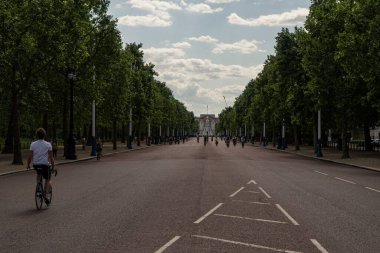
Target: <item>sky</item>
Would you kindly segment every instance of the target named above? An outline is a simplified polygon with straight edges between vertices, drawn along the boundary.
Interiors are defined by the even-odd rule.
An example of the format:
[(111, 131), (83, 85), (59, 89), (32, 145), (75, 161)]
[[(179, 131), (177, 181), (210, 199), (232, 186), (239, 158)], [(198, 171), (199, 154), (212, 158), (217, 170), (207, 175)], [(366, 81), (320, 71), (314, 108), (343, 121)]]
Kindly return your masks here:
[(122, 35), (123, 43), (141, 43), (145, 62), (154, 64), (158, 75), (156, 79), (165, 83), (173, 92), (174, 97), (185, 104), (189, 111), (193, 111), (196, 116), (207, 113), (217, 115), (227, 106), (233, 106), (236, 97), (240, 95), (250, 80), (254, 79), (259, 74), (268, 55), (274, 54), (275, 39), (282, 27), (286, 27), (293, 31), (295, 26), (302, 26), (309, 12), (310, 0), (111, 0), (109, 8), (109, 14), (118, 19), (118, 28)]

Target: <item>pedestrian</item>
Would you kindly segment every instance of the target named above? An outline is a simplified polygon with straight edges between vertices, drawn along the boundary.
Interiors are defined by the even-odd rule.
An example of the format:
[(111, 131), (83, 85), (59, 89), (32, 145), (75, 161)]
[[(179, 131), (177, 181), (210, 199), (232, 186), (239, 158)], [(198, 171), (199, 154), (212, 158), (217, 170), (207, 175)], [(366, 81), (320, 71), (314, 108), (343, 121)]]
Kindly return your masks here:
[(53, 143), (53, 148), (52, 146), (53, 154), (53, 156), (55, 160), (57, 156), (58, 148), (57, 140), (54, 140)]

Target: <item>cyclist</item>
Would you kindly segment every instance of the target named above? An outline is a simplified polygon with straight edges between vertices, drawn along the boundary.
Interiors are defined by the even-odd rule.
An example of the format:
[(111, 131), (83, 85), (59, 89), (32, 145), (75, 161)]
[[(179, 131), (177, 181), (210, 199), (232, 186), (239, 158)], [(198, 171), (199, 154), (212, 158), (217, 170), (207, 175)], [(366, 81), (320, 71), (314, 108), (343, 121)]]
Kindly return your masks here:
[[(34, 168), (37, 173), (37, 182), (39, 182), (42, 176), (45, 180), (45, 192), (49, 192), (51, 188), (51, 173), (54, 168), (54, 160), (53, 156), (52, 147), (50, 143), (44, 140), (46, 135), (46, 131), (42, 128), (38, 128), (36, 131), (37, 140), (31, 143), (28, 156), (27, 165), (27, 170), (29, 170), (32, 162)], [(44, 196), (46, 204), (49, 204), (49, 200)]]
[(227, 146), (228, 148), (230, 144), (230, 140), (229, 136), (227, 136), (225, 141)]

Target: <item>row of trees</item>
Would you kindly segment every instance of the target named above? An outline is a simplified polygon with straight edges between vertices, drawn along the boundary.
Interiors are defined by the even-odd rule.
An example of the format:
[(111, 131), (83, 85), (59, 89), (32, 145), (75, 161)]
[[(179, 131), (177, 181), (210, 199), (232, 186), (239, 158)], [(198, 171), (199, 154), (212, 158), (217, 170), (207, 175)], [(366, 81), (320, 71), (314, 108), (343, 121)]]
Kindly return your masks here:
[(5, 142), (2, 153), (14, 153), (13, 164), (21, 164), (22, 160), (20, 142), (22, 138), (33, 138), (35, 129), (41, 126), (48, 130), (49, 138), (67, 140), (69, 132), (69, 114), (70, 88), (67, 75), (69, 68), (75, 69), (76, 75), (74, 90), (74, 114), (76, 137), (91, 136), (91, 101), (96, 101), (97, 128), (112, 133), (112, 138), (116, 149), (116, 137), (120, 137), (124, 140), (128, 128), (130, 107), (133, 113), (133, 135), (140, 138), (147, 135), (149, 123), (153, 134), (158, 133), (158, 128), (194, 132), (196, 125), (193, 113), (188, 111), (184, 105), (173, 97), (172, 91), (162, 82), (155, 79), (157, 75), (152, 64), (143, 62), (142, 44), (131, 43), (123, 47), (120, 33), (117, 28), (117, 21), (107, 14), (109, 1), (101, 0), (86, 0), (82, 1), (70, 0), (61, 1), (41, 0), (32, 0), (28, 1), (0, 1), (0, 132)]
[(268, 57), (262, 71), (255, 79), (250, 81), (243, 92), (236, 100), (233, 106), (224, 109), (220, 115), (219, 131), (230, 129), (234, 134), (237, 129), (246, 125), (254, 128), (256, 133), (261, 133), (265, 122), (267, 129), (267, 136), (272, 136), (274, 142), (281, 133), (282, 124), (286, 126), (287, 136), (293, 138), (297, 150), (302, 141), (306, 139), (316, 142), (317, 111), (321, 110), (323, 117), (323, 139), (326, 140), (327, 130), (332, 129), (342, 140), (343, 159), (349, 157), (348, 144), (350, 131), (354, 129), (362, 129), (364, 134), (366, 150), (371, 150), (370, 128), (379, 122), (380, 108), (380, 2), (376, 0), (313, 0), (310, 9), (304, 28), (295, 28), (294, 33), (285, 28), (276, 36), (275, 54)]

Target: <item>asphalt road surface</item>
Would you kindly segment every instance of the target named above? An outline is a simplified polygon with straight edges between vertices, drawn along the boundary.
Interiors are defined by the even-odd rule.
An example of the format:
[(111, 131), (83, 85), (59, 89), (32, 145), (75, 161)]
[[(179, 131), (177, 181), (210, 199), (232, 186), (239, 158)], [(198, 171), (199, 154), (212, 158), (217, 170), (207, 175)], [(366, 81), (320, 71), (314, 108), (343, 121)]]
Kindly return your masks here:
[(244, 149), (239, 145), (227, 147), (221, 140), (218, 147), (211, 141), (205, 146), (193, 139), (184, 144), (158, 146), (147, 149), (104, 157), (99, 161), (94, 160), (58, 166), (59, 173), (53, 182), (53, 200), (50, 207), (37, 212), (34, 201), (35, 176), (32, 171), (0, 177), (0, 252), (169, 252), (251, 252), (268, 253), (272, 252), (345, 253), (380, 253), (380, 173), (301, 157), (294, 155), (246, 145)]

